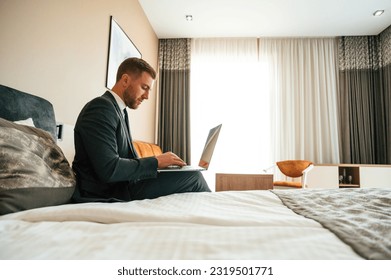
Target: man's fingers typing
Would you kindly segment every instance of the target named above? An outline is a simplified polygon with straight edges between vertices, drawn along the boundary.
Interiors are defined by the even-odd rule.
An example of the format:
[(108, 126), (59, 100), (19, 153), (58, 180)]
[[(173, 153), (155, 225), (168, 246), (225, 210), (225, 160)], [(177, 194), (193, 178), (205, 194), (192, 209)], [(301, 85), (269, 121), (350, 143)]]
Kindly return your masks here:
[(156, 156), (156, 157), (158, 161), (158, 167), (160, 168), (164, 168), (171, 165), (174, 165), (183, 166), (187, 164), (179, 157), (175, 154), (171, 152), (167, 152), (163, 154)]

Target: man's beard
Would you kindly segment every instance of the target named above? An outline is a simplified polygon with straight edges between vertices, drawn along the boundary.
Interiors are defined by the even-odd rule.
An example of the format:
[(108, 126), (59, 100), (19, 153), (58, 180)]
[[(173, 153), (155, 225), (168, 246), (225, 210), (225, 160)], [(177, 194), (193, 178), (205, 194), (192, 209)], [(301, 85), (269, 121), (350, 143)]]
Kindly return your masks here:
[(129, 93), (129, 89), (126, 89), (124, 93), (124, 99), (126, 106), (132, 109), (137, 109), (138, 107), (138, 101), (135, 99), (130, 98), (131, 94)]

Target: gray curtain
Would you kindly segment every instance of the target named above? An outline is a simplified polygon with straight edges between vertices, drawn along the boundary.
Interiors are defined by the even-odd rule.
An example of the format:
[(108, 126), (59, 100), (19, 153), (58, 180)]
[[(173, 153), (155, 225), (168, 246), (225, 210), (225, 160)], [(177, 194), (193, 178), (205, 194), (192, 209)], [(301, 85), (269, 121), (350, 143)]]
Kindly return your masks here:
[(159, 42), (159, 110), (158, 133), (158, 144), (162, 147), (163, 151), (172, 151), (189, 164), (191, 160), (190, 155), (190, 61), (191, 39), (161, 39)]
[(343, 37), (339, 39), (339, 104), (341, 163), (386, 164), (391, 163), (390, 135), (390, 114), (389, 110), (391, 103), (390, 97), (391, 89), (390, 63), (391, 57), (391, 26), (377, 36)]

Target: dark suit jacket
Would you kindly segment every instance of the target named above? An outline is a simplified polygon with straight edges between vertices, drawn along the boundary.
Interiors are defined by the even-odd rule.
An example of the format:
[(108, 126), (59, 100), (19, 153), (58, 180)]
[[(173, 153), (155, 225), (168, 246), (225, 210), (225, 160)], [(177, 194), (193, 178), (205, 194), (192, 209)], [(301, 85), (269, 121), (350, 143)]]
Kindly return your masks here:
[(116, 101), (108, 90), (105, 94), (87, 103), (80, 113), (75, 126), (74, 136), (75, 144), (75, 158), (73, 164), (73, 168), (77, 176), (78, 184), (74, 197), (76, 201), (82, 201), (131, 200), (131, 196), (129, 190), (138, 181), (157, 177), (157, 159), (153, 157), (139, 159), (134, 149), (124, 119)]

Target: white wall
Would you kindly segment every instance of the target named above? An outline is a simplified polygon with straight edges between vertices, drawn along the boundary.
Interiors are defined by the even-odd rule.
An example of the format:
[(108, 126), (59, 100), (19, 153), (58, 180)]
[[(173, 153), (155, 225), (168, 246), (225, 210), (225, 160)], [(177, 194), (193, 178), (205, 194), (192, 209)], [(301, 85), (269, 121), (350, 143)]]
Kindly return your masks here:
[[(82, 107), (91, 99), (104, 93), (105, 89), (110, 19), (110, 15), (118, 22), (140, 51), (144, 59), (157, 69), (158, 39), (137, 0), (0, 0), (0, 83), (47, 99), (54, 105), (57, 121), (73, 125)], [(131, 112), (131, 122), (133, 138), (148, 141), (154, 142), (155, 136), (156, 86), (148, 102), (143, 103), (137, 111)]]

